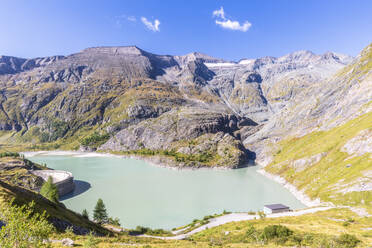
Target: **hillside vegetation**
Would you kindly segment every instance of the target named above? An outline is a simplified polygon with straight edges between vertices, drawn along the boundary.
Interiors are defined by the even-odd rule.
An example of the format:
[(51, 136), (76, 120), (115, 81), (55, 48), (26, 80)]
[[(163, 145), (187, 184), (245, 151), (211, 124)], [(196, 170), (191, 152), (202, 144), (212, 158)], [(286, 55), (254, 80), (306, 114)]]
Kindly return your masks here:
[(355, 148), (350, 151), (344, 147), (353, 139), (371, 139), (372, 127), (372, 112), (370, 112), (339, 126), (326, 131), (318, 131), (312, 132), (302, 137), (291, 138), (281, 141), (278, 145), (279, 148), (274, 156), (273, 162), (264, 168), (268, 172), (282, 176), (289, 182), (293, 184), (312, 198), (319, 198), (323, 201), (337, 204), (354, 205), (360, 205), (371, 209), (372, 205), (372, 199), (371, 184), (372, 176), (371, 172), (372, 166), (372, 154), (367, 152), (363, 154), (358, 144), (354, 144)]
[[(259, 58), (247, 63), (229, 63), (198, 53), (181, 56), (155, 55), (134, 47), (111, 47), (89, 48), (75, 54), (37, 59), (24, 59), (4, 56), (0, 57), (5, 69), (0, 73), (0, 149), (0, 162), (0, 202), (13, 201), (21, 206), (34, 200), (36, 212), (46, 211), (58, 231), (52, 235), (53, 239), (72, 238), (78, 246), (96, 240), (99, 247), (220, 247), (369, 247), (372, 242), (372, 194), (372, 43), (355, 58), (330, 52), (318, 56), (308, 51), (299, 51), (278, 58), (270, 57)], [(261, 219), (229, 223), (201, 231), (184, 240), (165, 240), (133, 235), (144, 234), (172, 236), (172, 232), (139, 227), (135, 230), (123, 230), (110, 226), (114, 233), (74, 212), (65, 208), (63, 204), (51, 202), (37, 193), (41, 181), (29, 172), (32, 168), (47, 169), (11, 152), (56, 149), (107, 152), (145, 157), (166, 165), (182, 167), (217, 167), (240, 168), (255, 159), (269, 173), (281, 177), (311, 198), (336, 207), (326, 211), (294, 217), (268, 218), (261, 214)], [(191, 228), (209, 221), (208, 217), (186, 226)], [(87, 235), (90, 231), (108, 236), (102, 237)], [(75, 234), (71, 233), (66, 227), (72, 227)], [(61, 247), (60, 243), (52, 243), (56, 247)]]
[(42, 196), (36, 191), (40, 188), (42, 181), (28, 171), (32, 168), (35, 169), (48, 169), (18, 156), (5, 156), (0, 159), (0, 165), (2, 170), (0, 176), (0, 204), (4, 202), (8, 203), (12, 201), (16, 204), (21, 206), (29, 203), (33, 201), (35, 203), (34, 210), (41, 214), (46, 211), (49, 221), (54, 224), (58, 231), (62, 232), (66, 230), (66, 228), (71, 227), (78, 234), (85, 234), (91, 231), (95, 232), (98, 234), (110, 234), (110, 232), (102, 227), (84, 218), (80, 215), (66, 208), (63, 204), (50, 201)]

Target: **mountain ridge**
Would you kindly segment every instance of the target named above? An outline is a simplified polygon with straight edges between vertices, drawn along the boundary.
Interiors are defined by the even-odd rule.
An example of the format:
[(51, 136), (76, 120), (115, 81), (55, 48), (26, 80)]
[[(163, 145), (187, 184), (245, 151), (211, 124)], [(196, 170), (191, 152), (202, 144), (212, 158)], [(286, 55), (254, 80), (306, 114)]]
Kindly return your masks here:
[[(242, 63), (222, 60), (196, 52), (180, 56), (158, 55), (147, 52), (135, 46), (123, 47), (91, 47), (69, 56), (40, 58), (28, 60), (0, 58), (0, 83), (2, 87), (0, 103), (0, 130), (7, 132), (15, 132), (15, 136), (7, 141), (16, 143), (22, 140), (33, 143), (57, 143), (63, 146), (65, 141), (75, 136), (73, 149), (79, 149), (79, 140), (96, 132), (103, 134), (108, 133), (112, 139), (117, 139), (133, 148), (123, 150), (137, 152), (142, 149), (155, 149), (149, 144), (143, 141), (144, 147), (115, 136), (122, 130), (143, 131), (148, 132), (148, 125), (154, 125), (164, 117), (169, 122), (186, 127), (188, 123), (180, 120), (186, 119), (194, 123), (197, 127), (190, 136), (198, 140), (197, 145), (207, 157), (223, 157), (223, 153), (217, 156), (218, 139), (211, 145), (207, 139), (219, 132), (232, 138), (237, 144), (230, 152), (233, 157), (230, 166), (234, 168), (242, 166), (247, 160), (262, 156), (261, 148), (257, 149), (255, 143), (263, 138), (272, 136), (273, 130), (270, 126), (281, 118), (286, 109), (311, 88), (319, 89), (334, 75), (340, 70), (351, 63), (351, 57), (330, 52), (320, 55), (307, 51), (299, 51), (279, 57), (265, 57), (246, 61)], [(166, 151), (156, 151), (164, 154), (175, 148), (173, 154), (181, 154), (188, 153), (187, 158), (195, 160), (191, 152), (196, 149), (185, 149), (185, 143), (190, 142), (186, 136), (183, 140), (171, 139), (157, 147), (166, 147)], [(233, 116), (234, 121), (222, 129), (208, 128), (209, 124), (197, 115), (214, 116), (216, 112), (223, 116)], [(222, 164), (212, 159), (208, 161), (186, 161), (185, 166)], [(243, 118), (252, 120), (239, 128), (233, 128), (237, 120)], [(170, 128), (170, 136), (176, 135), (176, 129)], [(127, 133), (126, 137), (141, 137), (136, 134)], [(107, 144), (100, 149), (111, 150)], [(237, 159), (242, 153), (245, 159)], [(9, 72), (5, 74), (7, 67)]]
[[(107, 54), (112, 54), (135, 55), (139, 55), (146, 54), (150, 56), (168, 57), (183, 58), (188, 58), (199, 59), (203, 62), (217, 62), (232, 63), (239, 64), (240, 59), (238, 62), (229, 61), (222, 59), (215, 58), (205, 54), (198, 52), (194, 52), (183, 55), (157, 55), (143, 50), (136, 46), (102, 46), (100, 47), (92, 47), (81, 50), (80, 52), (71, 54), (66, 56), (62, 55), (58, 55), (42, 57), (31, 58), (27, 59), (26, 58), (2, 55), (0, 55), (0, 68), (4, 66), (3, 70), (0, 70), (0, 75), (11, 74), (18, 73), (24, 71), (23, 69), (30, 70), (40, 66), (47, 65), (56, 61), (60, 59), (66, 59), (66, 58), (80, 54), (97, 52), (112, 51)], [(304, 52), (316, 55), (312, 52), (303, 50), (290, 53), (280, 57), (265, 57), (254, 59), (260, 61), (270, 59), (279, 59), (284, 58), (295, 55)], [(323, 57), (333, 55), (333, 57), (343, 57), (343, 60), (352, 58), (346, 55), (338, 54), (331, 52), (327, 52), (321, 55), (317, 55)], [(12, 67), (13, 71), (5, 71), (7, 65), (9, 67), (13, 66)]]

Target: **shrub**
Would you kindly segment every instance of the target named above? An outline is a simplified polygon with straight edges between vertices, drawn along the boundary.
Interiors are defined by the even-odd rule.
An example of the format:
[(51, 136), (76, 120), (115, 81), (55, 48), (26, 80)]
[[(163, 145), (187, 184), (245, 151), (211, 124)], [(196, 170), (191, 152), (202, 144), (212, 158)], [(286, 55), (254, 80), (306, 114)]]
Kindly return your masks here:
[(204, 216), (203, 219), (204, 220), (208, 220), (214, 217), (213, 215), (206, 215), (208, 216)]
[(86, 240), (84, 241), (83, 246), (85, 248), (94, 248), (98, 247), (98, 245), (99, 241), (94, 237), (92, 233), (88, 233), (90, 234), (88, 235)]
[(116, 217), (117, 218), (109, 217), (108, 219), (108, 223), (112, 225), (119, 226), (120, 226), (120, 219)]
[(247, 239), (251, 241), (258, 242), (259, 240), (259, 238), (260, 232), (256, 230), (254, 226), (250, 223), (249, 222), (247, 230), (245, 236), (246, 234), (246, 238), (249, 238)]
[(50, 135), (46, 132), (42, 132), (40, 136), (40, 141), (41, 143), (48, 142), (50, 139)]
[(223, 210), (223, 213), (224, 215), (231, 214), (231, 211)]
[(82, 139), (80, 143), (85, 146), (97, 147), (101, 145), (107, 141), (110, 137), (110, 135), (106, 133), (101, 135), (97, 132), (95, 132), (89, 136)]
[(266, 241), (274, 240), (274, 238), (277, 242), (278, 243), (283, 243), (289, 239), (287, 238), (293, 234), (293, 231), (284, 226), (280, 225), (269, 225), (264, 228), (262, 234), (261, 233), (261, 238)]
[(1, 153), (0, 154), (0, 158), (5, 157), (16, 157), (14, 158), (20, 157), (20, 154), (16, 152), (3, 152)]
[(66, 122), (59, 120), (54, 120), (51, 124), (49, 128), (51, 132), (49, 139), (49, 141), (53, 141), (57, 140), (57, 139), (62, 137), (68, 132), (69, 128), (68, 124)]
[(258, 214), (260, 218), (261, 219), (265, 219), (266, 215), (263, 211), (259, 211)]
[(34, 211), (35, 204), (32, 202), (22, 206), (15, 206), (11, 200), (10, 204), (5, 203), (0, 206), (0, 219), (7, 224), (0, 229), (0, 247), (4, 248), (23, 247), (48, 247), (48, 244), (44, 243), (43, 241), (48, 239), (50, 234), (53, 232), (54, 228), (47, 220), (46, 213), (40, 214)]
[(89, 219), (89, 214), (87, 210), (85, 208), (82, 212), (82, 216), (86, 219)]
[(72, 224), (71, 226), (69, 226), (65, 229), (64, 233), (65, 231), (65, 236), (71, 238), (75, 237), (74, 236), (74, 232)]
[(339, 245), (339, 247), (350, 248), (356, 247), (360, 240), (355, 237), (354, 235), (346, 234), (341, 234), (336, 240), (336, 241)]
[(40, 192), (40, 194), (49, 200), (55, 203), (57, 203), (59, 202), (59, 198), (57, 186), (54, 184), (51, 176), (49, 176), (47, 181), (42, 185)]
[(355, 221), (354, 219), (350, 218), (348, 218), (347, 222), (352, 223), (356, 222)]
[(132, 235), (140, 235), (144, 234), (155, 235), (167, 235), (171, 234), (170, 232), (162, 229), (157, 229), (153, 230), (150, 228), (141, 226), (137, 226), (136, 229), (129, 230), (129, 234)]
[(44, 132), (40, 132), (40, 128), (36, 133), (40, 135), (39, 136), (40, 142), (44, 143), (45, 142), (51, 142), (55, 141), (60, 138), (64, 137), (66, 133), (70, 130), (68, 123), (60, 120), (53, 120), (52, 122), (48, 123), (47, 130)]
[(170, 232), (163, 229), (154, 229), (156, 230), (149, 229), (147, 233), (153, 235), (166, 235), (170, 234)]
[(136, 229), (129, 230), (129, 234), (132, 235), (139, 235), (147, 233), (150, 229), (146, 227), (141, 226), (137, 226)]

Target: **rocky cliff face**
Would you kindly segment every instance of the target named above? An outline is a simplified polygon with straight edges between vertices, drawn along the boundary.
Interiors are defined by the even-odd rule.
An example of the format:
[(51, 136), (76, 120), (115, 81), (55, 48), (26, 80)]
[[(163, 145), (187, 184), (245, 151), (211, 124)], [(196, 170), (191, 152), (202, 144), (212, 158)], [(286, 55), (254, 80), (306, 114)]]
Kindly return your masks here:
[(261, 129), (250, 136), (244, 142), (246, 147), (257, 152), (257, 162), (266, 165), (265, 170), (271, 173), (279, 175), (305, 193), (313, 199), (318, 198), (323, 201), (347, 205), (357, 205), (369, 208), (372, 200), (371, 190), (372, 156), (371, 149), (372, 145), (370, 137), (372, 126), (372, 45), (369, 45), (349, 64), (331, 76), (320, 82), (315, 82), (304, 90), (300, 92), (279, 112), (272, 117)]
[[(219, 112), (200, 108), (190, 107), (188, 108), (175, 109), (163, 114), (157, 118), (151, 118), (132, 125), (120, 131), (113, 137), (100, 147), (101, 150), (124, 151), (147, 149), (154, 151), (161, 151), (172, 154), (186, 154), (186, 161), (181, 161), (183, 166), (189, 162), (193, 164), (200, 162), (206, 165), (238, 168), (244, 165), (251, 156), (241, 143), (239, 130), (244, 127), (252, 127), (258, 124), (247, 118), (243, 118), (230, 113)], [(193, 159), (189, 156), (199, 156), (200, 154), (205, 155), (205, 162), (200, 159)]]
[[(355, 117), (361, 106), (371, 100), (370, 68), (365, 69), (365, 63), (370, 64), (369, 48), (356, 58), (330, 52), (320, 56), (307, 51), (299, 51), (279, 58), (267, 57), (256, 59), (245, 59), (238, 62), (229, 62), (198, 53), (193, 53), (182, 56), (158, 55), (152, 54), (135, 47), (105, 47), (89, 48), (73, 55), (31, 59), (24, 59), (4, 56), (0, 57), (0, 130), (18, 133), (6, 142), (20, 142), (71, 145), (67, 148), (78, 148), (80, 139), (89, 138), (92, 133), (107, 134), (111, 137), (98, 149), (128, 152), (151, 150), (157, 153), (170, 152), (178, 157), (183, 156), (200, 166), (221, 165), (224, 158), (228, 157), (227, 167), (239, 167), (256, 156), (262, 160), (267, 146), (290, 134), (303, 134), (320, 125), (325, 128), (339, 124), (340, 120)], [(205, 154), (202, 160), (194, 154)], [(358, 70), (368, 71), (360, 76)], [(178, 164), (188, 162), (178, 160)], [(205, 159), (211, 156), (216, 159)]]
[(270, 160), (263, 161), (272, 155), (272, 151), (264, 152), (263, 151), (267, 144), (276, 142), (284, 137), (295, 136), (300, 137), (308, 133), (315, 131), (325, 131), (343, 124), (350, 120), (354, 119), (361, 115), (371, 112), (372, 90), (372, 65), (371, 63), (372, 47), (370, 44), (359, 56), (346, 66), (322, 80), (314, 82), (310, 85), (291, 98), (284, 108), (274, 114), (261, 130), (248, 138), (244, 141), (246, 146), (258, 152), (259, 158), (264, 165)]

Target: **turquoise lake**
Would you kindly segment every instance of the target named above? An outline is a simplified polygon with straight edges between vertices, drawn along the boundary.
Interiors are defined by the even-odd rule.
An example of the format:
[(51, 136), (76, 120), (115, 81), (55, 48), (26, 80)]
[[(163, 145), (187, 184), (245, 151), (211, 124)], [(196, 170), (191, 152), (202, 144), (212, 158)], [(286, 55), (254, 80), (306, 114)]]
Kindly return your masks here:
[(257, 166), (233, 170), (211, 170), (207, 169), (191, 170), (175, 170), (153, 166), (143, 161), (134, 159), (114, 157), (82, 157), (69, 155), (37, 155), (29, 158), (35, 162), (47, 164), (50, 168), (69, 171), (73, 174), (77, 186), (74, 193), (62, 198), (62, 202), (70, 209), (81, 213), (83, 209), (87, 209), (92, 217), (92, 211), (98, 199), (102, 198), (108, 211), (109, 216), (120, 218), (121, 226), (128, 228), (133, 228), (139, 225), (148, 227), (169, 229), (189, 223), (194, 219), (216, 213), (220, 213), (224, 210), (236, 212), (242, 212), (262, 210), (264, 204), (280, 203), (288, 205), (293, 209), (304, 207), (291, 193), (279, 184), (256, 172)]

